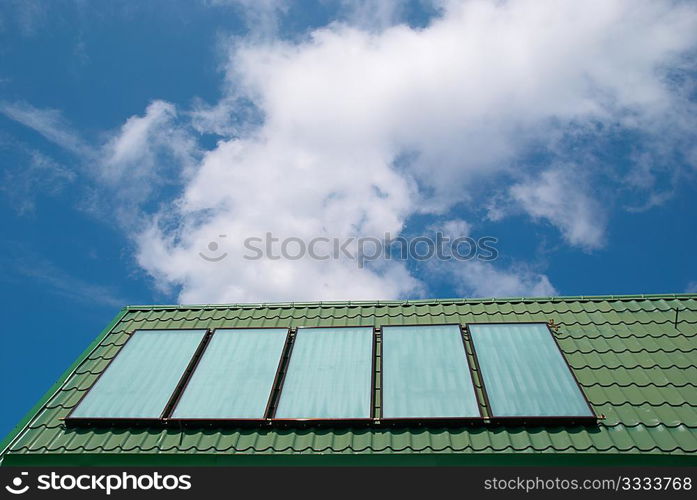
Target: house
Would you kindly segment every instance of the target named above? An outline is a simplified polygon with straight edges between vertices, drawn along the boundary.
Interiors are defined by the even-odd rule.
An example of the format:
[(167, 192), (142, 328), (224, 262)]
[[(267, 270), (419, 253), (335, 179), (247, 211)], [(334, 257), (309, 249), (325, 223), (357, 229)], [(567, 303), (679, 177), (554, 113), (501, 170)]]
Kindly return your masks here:
[(354, 302), (339, 302), (125, 307), (2, 443), (1, 465), (637, 465), (697, 465), (697, 295), (657, 295)]

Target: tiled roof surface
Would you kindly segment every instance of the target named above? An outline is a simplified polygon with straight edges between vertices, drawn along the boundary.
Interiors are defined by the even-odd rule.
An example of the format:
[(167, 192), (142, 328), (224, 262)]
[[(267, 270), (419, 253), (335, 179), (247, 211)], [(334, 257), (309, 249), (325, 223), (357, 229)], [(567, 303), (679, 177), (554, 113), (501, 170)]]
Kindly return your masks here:
[[(334, 453), (338, 454), (493, 453), (532, 452), (555, 453), (636, 453), (684, 455), (697, 453), (697, 295), (668, 295), (662, 296), (567, 297), (528, 299), (465, 299), (404, 302), (295, 303), (258, 305), (156, 306), (132, 306), (96, 348), (87, 356), (6, 450), (8, 454), (179, 454), (299, 454)], [(560, 325), (556, 337), (596, 413), (606, 415), (598, 427), (504, 427), (412, 428), (229, 429), (185, 430), (145, 428), (78, 429), (65, 427), (62, 420), (121, 348), (129, 332), (137, 329), (378, 325), (449, 323), (550, 321)]]

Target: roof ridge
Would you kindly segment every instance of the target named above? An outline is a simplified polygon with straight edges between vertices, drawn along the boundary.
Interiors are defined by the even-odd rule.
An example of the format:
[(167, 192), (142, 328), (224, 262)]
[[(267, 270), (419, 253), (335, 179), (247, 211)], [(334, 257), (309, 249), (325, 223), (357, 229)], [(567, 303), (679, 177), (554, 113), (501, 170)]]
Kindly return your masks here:
[(637, 300), (654, 301), (664, 299), (697, 299), (697, 293), (675, 293), (671, 294), (582, 295), (572, 296), (521, 297), (457, 298), (446, 298), (358, 301), (353, 300), (343, 301), (299, 301), (244, 303), (198, 304), (151, 304), (129, 305), (125, 307), (130, 311), (163, 309), (184, 310), (194, 310), (244, 308), (259, 308), (270, 307), (283, 308), (306, 307), (346, 307), (392, 305), (399, 305), (403, 306), (437, 304), (498, 303), (570, 302), (590, 302), (611, 300), (616, 301), (626, 301)]

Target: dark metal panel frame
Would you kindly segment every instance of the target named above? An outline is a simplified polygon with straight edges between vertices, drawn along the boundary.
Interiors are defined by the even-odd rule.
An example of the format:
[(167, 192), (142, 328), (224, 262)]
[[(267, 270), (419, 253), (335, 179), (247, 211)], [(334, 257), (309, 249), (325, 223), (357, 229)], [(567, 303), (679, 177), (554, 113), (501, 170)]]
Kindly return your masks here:
[(283, 350), (278, 365), (274, 380), (265, 411), (264, 415), (267, 420), (274, 417), (280, 398), (281, 393), (292, 352), (295, 340), (296, 328), (289, 328)]
[(210, 328), (138, 328), (133, 330), (124, 332), (130, 336), (139, 331), (147, 332), (148, 331), (210, 331)]
[[(477, 362), (475, 354), (471, 346), (471, 340), (469, 337), (467, 329), (462, 324), (458, 324), (460, 335), (462, 340), (471, 380), (481, 419), (487, 419), (490, 417), (484, 413), (484, 406), (490, 413), (490, 404), (483, 386), (483, 381), (480, 368)], [(481, 385), (482, 394), (484, 398), (484, 404), (482, 405), (477, 394), (477, 388), (475, 384), (475, 374)], [(468, 345), (472, 354), (473, 362), (470, 362), (470, 358), (468, 352)]]
[(382, 359), (380, 359), (380, 376), (379, 380), (380, 394), (380, 405), (378, 411), (377, 403), (378, 381), (377, 375), (378, 347), (380, 344), (380, 358), (382, 358), (381, 333), (379, 328), (373, 326), (373, 346), (371, 372), (371, 416), (375, 424), (380, 421), (382, 406)]
[(344, 325), (322, 326), (318, 326), (314, 325), (310, 326), (303, 325), (295, 326), (294, 329), (297, 330), (323, 329), (334, 329), (357, 328), (367, 328), (374, 329), (375, 325), (372, 324), (368, 325)]
[[(462, 417), (384, 417), (384, 400), (381, 401), (382, 422), (389, 425), (396, 426), (426, 426), (432, 423), (447, 426), (470, 425), (482, 424), (485, 420), (483, 412), (476, 395), (472, 373), (473, 368), (470, 364), (464, 339), (462, 335), (462, 323), (431, 323), (427, 324), (404, 324), (384, 325), (380, 327), (381, 337), (384, 333), (383, 329), (391, 327), (421, 327), (444, 326), (457, 326), (463, 346), (465, 361), (471, 381), (479, 414), (479, 417), (474, 416)], [(384, 366), (381, 366), (381, 380), (384, 370)], [(381, 389), (384, 389), (384, 387), (381, 381)]]
[(475, 366), (473, 369), (476, 369), (480, 379), (482, 393), (484, 398), (484, 402), (487, 409), (488, 415), (487, 419), (491, 420), (493, 413), (487, 391), (482, 370), (477, 355), (471, 335), (468, 324), (463, 325), (465, 326), (461, 326), (461, 330), (465, 330), (468, 334), (469, 342)]
[[(596, 425), (598, 421), (598, 417), (592, 407), (583, 389), (549, 325), (547, 322), (527, 322), (490, 322), (466, 323), (465, 327), (470, 336), (470, 342), (474, 359), (478, 370), (481, 375), (482, 390), (489, 413), (491, 424), (508, 425), (546, 424), (572, 425), (574, 424), (585, 425)], [(483, 371), (477, 357), (475, 343), (471, 336), (470, 325), (545, 325), (561, 357), (566, 365), (567, 369), (571, 374), (591, 414), (590, 416), (556, 416), (552, 415), (548, 416), (496, 416), (492, 407), (484, 378)]]
[(393, 324), (384, 324), (379, 327), (380, 331), (384, 328), (401, 327), (420, 327), (443, 326), (461, 326), (463, 323), (451, 322), (445, 322), (443, 323), (415, 323)]
[(168, 419), (173, 412), (176, 406), (179, 402), (191, 379), (193, 374), (205, 352), (210, 342), (213, 332), (209, 328), (193, 355), (173, 392), (160, 417), (162, 419)]
[[(72, 417), (73, 414), (83, 401), (96, 385), (98, 381), (102, 378), (116, 358), (122, 353), (125, 346), (133, 337), (136, 332), (141, 331), (198, 331), (205, 332), (193, 356), (189, 363), (190, 365), (197, 352), (202, 346), (207, 336), (210, 336), (210, 330), (202, 328), (183, 328), (169, 329), (163, 328), (161, 329), (137, 329), (129, 332), (125, 332), (128, 337), (125, 342), (121, 345), (117, 353), (112, 357), (99, 375), (85, 392), (63, 420), (66, 424), (81, 423), (88, 425), (93, 425), (100, 422), (137, 421), (150, 422), (159, 422), (162, 417), (158, 418), (141, 418), (99, 417)], [(173, 394), (182, 381), (181, 377)]]
[(384, 420), (362, 419), (214, 419), (179, 419), (175, 418), (165, 419), (137, 418), (103, 419), (80, 418), (67, 421), (65, 426), (79, 428), (129, 428), (172, 429), (176, 430), (187, 429), (281, 429), (334, 428), (338, 429), (363, 428), (445, 428), (480, 427), (486, 423), (485, 419), (471, 418), (449, 418), (411, 418)]

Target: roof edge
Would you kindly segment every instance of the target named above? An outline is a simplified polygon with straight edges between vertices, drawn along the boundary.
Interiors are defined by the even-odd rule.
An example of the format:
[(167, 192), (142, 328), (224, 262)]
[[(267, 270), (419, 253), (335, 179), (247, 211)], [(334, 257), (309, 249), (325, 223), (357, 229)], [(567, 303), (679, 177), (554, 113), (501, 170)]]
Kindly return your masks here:
[(325, 466), (361, 467), (372, 466), (441, 466), (625, 466), (697, 466), (697, 456), (687, 454), (645, 453), (561, 453), (557, 452), (515, 453), (470, 453), (386, 453), (370, 454), (284, 453), (262, 454), (233, 453), (225, 454), (156, 453), (142, 454), (96, 453), (16, 454), (7, 455), (7, 466), (23, 467), (40, 466), (46, 467), (67, 466), (113, 467), (136, 466), (146, 467), (179, 466), (282, 466), (289, 467), (308, 466), (312, 467)]
[(24, 416), (6, 436), (0, 442), (0, 464), (1, 466), (7, 452), (16, 439), (26, 428), (48, 401), (63, 385), (70, 376), (79, 366), (98, 346), (102, 341), (106, 337), (128, 312), (127, 306), (119, 310), (117, 314), (111, 321), (66, 370), (62, 374), (58, 379), (44, 394), (40, 399)]
[(129, 305), (124, 308), (128, 311), (135, 311), (165, 309), (192, 310), (205, 309), (238, 308), (291, 307), (330, 306), (350, 306), (409, 305), (446, 304), (499, 303), (561, 302), (576, 301), (591, 301), (613, 300), (620, 301), (639, 300), (682, 299), (697, 298), (697, 293), (674, 293), (672, 294), (646, 294), (558, 296), (536, 297), (502, 297), (480, 298), (449, 298), (390, 300), (358, 301), (316, 301), (282, 302), (242, 303), (201, 304), (177, 304)]

